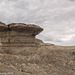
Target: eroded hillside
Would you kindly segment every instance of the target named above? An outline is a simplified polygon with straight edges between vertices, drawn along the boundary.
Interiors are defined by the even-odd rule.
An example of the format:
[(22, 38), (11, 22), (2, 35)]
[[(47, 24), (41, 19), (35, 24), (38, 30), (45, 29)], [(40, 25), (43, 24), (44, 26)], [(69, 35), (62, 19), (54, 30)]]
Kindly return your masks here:
[[(2, 73), (5, 73), (9, 75), (10, 72), (10, 75), (75, 75), (75, 46), (69, 46), (71, 47), (64, 46), (66, 47), (62, 46), (58, 46), (51, 44), (44, 43), (40, 40), (35, 38), (36, 35), (40, 33), (43, 29), (37, 26), (33, 25), (28, 25), (20, 23), (14, 24), (9, 24), (7, 27), (3, 22), (2, 24), (1, 22), (0, 27), (3, 27), (0, 29), (0, 33), (1, 37), (0, 35), (1, 40), (0, 47), (0, 74), (3, 75)], [(33, 30), (31, 29), (32, 27), (33, 29)]]

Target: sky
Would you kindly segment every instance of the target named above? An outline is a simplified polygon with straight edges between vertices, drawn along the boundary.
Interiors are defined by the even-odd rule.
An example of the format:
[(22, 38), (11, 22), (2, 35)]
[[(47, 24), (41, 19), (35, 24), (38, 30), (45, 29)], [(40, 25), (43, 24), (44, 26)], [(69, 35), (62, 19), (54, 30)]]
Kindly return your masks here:
[(37, 34), (37, 38), (38, 38), (42, 40), (46, 43), (52, 43), (56, 45), (67, 46), (75, 46), (75, 0), (0, 0), (0, 21), (1, 21), (7, 24), (12, 23), (18, 23), (33, 24), (38, 25), (44, 29), (45, 30), (38, 35)]

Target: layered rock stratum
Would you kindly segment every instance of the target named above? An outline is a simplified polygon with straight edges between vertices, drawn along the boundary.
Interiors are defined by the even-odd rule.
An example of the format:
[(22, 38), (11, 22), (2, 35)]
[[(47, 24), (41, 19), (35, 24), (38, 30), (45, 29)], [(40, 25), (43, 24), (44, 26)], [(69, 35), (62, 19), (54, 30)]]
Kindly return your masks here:
[(39, 34), (42, 30), (43, 32), (43, 28), (40, 27), (36, 25), (32, 24), (16, 23), (9, 24), (7, 25), (1, 22), (0, 23), (0, 75), (7, 75), (5, 74), (10, 75), (75, 75), (75, 46), (59, 46), (52, 44), (45, 43), (41, 40), (37, 39), (36, 38), (35, 36)]

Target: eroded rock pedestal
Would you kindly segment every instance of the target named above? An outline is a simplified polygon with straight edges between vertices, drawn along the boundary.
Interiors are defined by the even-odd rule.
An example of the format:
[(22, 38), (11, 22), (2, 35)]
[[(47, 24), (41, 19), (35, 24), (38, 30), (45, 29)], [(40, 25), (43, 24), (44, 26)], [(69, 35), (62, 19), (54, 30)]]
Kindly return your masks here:
[(31, 24), (16, 23), (13, 23), (8, 25), (2, 24), (0, 24), (0, 38), (1, 44), (0, 44), (2, 52), (10, 52), (15, 53), (23, 51), (21, 50), (26, 50), (28, 54), (29, 53), (30, 53), (32, 49), (33, 52), (34, 48), (36, 51), (36, 48), (40, 46), (40, 44), (44, 43), (40, 40), (35, 38), (35, 36), (41, 32), (42, 31), (44, 30), (38, 26)]
[[(42, 43), (42, 41), (35, 39), (35, 36), (40, 33), (43, 29), (38, 26), (35, 25), (30, 25), (30, 24), (29, 25), (23, 24), (22, 23), (13, 23), (6, 26), (6, 25), (0, 25), (0, 38), (1, 38), (1, 42), (3, 46), (6, 46), (6, 45), (9, 46), (10, 44), (12, 44), (12, 46), (26, 46), (26, 44), (31, 44), (32, 46), (34, 44), (36, 45), (36, 44), (39, 44)], [(22, 44), (23, 44), (23, 45)], [(25, 45), (24, 45), (25, 44)]]

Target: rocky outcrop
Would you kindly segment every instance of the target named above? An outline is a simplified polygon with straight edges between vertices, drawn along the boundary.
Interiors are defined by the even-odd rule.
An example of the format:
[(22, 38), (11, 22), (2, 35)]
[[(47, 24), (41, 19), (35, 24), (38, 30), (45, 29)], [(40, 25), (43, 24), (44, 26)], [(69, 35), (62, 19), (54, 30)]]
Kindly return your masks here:
[(42, 31), (44, 30), (38, 26), (34, 25), (35, 24), (30, 24), (18, 23), (14, 23), (6, 25), (4, 23), (2, 24), (1, 22), (0, 27), (0, 31), (1, 45), (4, 46), (10, 46), (11, 43), (12, 47), (15, 46), (25, 46), (29, 44), (33, 46), (37, 44), (38, 46), (40, 43), (44, 43), (42, 41), (35, 38), (35, 36), (41, 32)]
[[(43, 28), (41, 28), (38, 26), (33, 24), (29, 24), (19, 23), (14, 23), (6, 25), (5, 24), (1, 22), (0, 25), (0, 31), (5, 32), (3, 31), (8, 31), (6, 32), (10, 31), (21, 32), (21, 35), (23, 31), (24, 34), (29, 33), (26, 35), (31, 34), (30, 36), (35, 36), (41, 32), (42, 30), (43, 32)], [(12, 33), (12, 35), (13, 35), (13, 34)]]
[(62, 46), (57, 46), (53, 44), (45, 43), (42, 42), (42, 40), (36, 39), (35, 36), (40, 33), (43, 29), (38, 26), (30, 24), (17, 23), (13, 23), (8, 25), (6, 25), (3, 23), (1, 23), (0, 26), (0, 36), (1, 40), (0, 49), (0, 73), (4, 73), (8, 74), (9, 72), (14, 74), (9, 74), (12, 75), (75, 75), (75, 46), (70, 47), (64, 46), (66, 47)]

